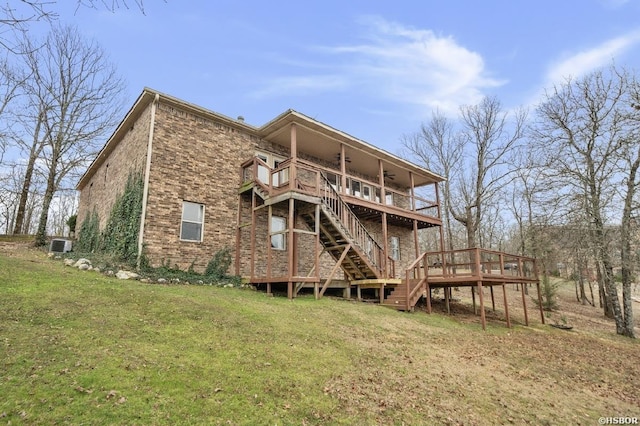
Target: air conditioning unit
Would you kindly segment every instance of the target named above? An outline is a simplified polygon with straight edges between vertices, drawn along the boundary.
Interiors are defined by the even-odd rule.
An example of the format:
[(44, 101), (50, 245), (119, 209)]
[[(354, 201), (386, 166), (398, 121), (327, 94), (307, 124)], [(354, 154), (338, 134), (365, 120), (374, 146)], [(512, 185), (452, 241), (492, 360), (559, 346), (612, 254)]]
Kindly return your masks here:
[(71, 251), (72, 247), (72, 242), (71, 240), (63, 239), (52, 239), (51, 241), (50, 248), (49, 252), (60, 253), (65, 253)]

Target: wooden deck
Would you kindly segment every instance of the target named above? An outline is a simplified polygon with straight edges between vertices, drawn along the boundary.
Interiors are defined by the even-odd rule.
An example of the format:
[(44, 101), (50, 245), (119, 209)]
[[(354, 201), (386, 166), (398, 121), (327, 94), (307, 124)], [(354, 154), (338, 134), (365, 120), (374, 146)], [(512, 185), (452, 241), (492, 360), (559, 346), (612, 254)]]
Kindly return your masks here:
[[(544, 325), (544, 315), (541, 301), (540, 286), (535, 259), (529, 257), (514, 255), (496, 251), (477, 248), (471, 249), (436, 252), (426, 252), (415, 261), (407, 270), (403, 281), (404, 289), (398, 289), (402, 295), (395, 299), (395, 309), (411, 310), (417, 301), (422, 295), (426, 296), (427, 304), (427, 312), (431, 314), (431, 288), (445, 288), (445, 301), (448, 310), (451, 287), (471, 287), (474, 306), (475, 311), (476, 292), (479, 300), (481, 318), (483, 329), (486, 328), (483, 287), (490, 287), (492, 304), (495, 310), (495, 299), (493, 286), (502, 286), (507, 326), (511, 327), (505, 285), (510, 284), (519, 284), (521, 289), (523, 306), (525, 314), (525, 324), (529, 324), (524, 286), (530, 284), (536, 284), (541, 321)], [(399, 300), (404, 300), (405, 306), (400, 306)]]

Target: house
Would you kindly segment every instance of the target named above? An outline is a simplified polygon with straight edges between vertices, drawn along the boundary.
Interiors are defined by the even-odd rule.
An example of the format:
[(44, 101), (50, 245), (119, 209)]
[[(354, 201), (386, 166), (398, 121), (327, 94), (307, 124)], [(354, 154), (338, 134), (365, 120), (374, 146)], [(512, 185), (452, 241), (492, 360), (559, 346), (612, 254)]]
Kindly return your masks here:
[[(438, 186), (443, 177), (296, 111), (287, 110), (261, 127), (250, 126), (240, 117), (233, 119), (150, 89), (144, 89), (121, 123), (78, 183), (80, 198), (78, 217), (80, 222), (91, 212), (97, 212), (101, 228), (105, 226), (116, 198), (122, 191), (131, 172), (143, 175), (144, 187), (139, 246), (153, 266), (167, 263), (184, 268), (203, 269), (216, 252), (227, 247), (233, 251), (233, 273), (271, 292), (273, 287), (283, 288), (292, 299), (301, 289), (310, 288), (319, 298), (328, 288), (341, 289), (346, 297), (355, 289), (359, 299), (363, 292), (374, 292), (381, 302), (408, 310), (426, 293), (430, 295), (429, 283), (437, 286), (438, 277), (428, 266), (440, 262), (441, 285), (446, 286), (445, 278), (461, 267), (452, 268), (455, 255), (442, 252), (423, 254), (419, 246), (419, 233), (431, 227), (441, 242), (441, 217)], [(483, 259), (483, 271), (486, 263), (496, 265), (503, 277), (495, 283), (512, 282), (505, 278), (504, 264), (531, 262), (527, 258), (505, 257), (499, 253)], [(472, 280), (458, 281), (456, 285), (477, 285), (475, 274)], [(461, 254), (467, 267), (472, 263), (467, 252)], [(426, 283), (427, 271), (432, 278)]]

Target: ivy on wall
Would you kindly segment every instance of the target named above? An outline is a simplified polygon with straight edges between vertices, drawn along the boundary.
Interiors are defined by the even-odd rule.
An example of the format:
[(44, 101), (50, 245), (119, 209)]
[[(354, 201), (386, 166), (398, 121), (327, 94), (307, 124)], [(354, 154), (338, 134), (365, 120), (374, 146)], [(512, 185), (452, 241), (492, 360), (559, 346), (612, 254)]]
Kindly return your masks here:
[(112, 209), (104, 231), (100, 234), (98, 214), (95, 210), (85, 218), (80, 228), (80, 235), (75, 249), (80, 252), (93, 253), (98, 252), (113, 256), (118, 260), (131, 265), (136, 265), (138, 252), (138, 243), (139, 231), (142, 209), (143, 187), (144, 183), (141, 173), (130, 173), (124, 191), (117, 199)]

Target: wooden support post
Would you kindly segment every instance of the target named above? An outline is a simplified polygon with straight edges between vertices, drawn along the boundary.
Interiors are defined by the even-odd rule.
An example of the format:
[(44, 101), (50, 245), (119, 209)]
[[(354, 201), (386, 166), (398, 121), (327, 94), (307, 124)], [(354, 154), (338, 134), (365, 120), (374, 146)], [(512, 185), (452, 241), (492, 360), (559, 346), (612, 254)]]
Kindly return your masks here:
[(361, 286), (359, 285), (356, 286), (357, 290), (357, 301), (360, 302), (362, 301), (361, 290)]
[[(292, 197), (289, 200), (289, 207), (287, 225), (288, 225), (287, 236), (287, 260), (288, 266), (287, 271), (288, 277), (288, 281), (291, 287), (296, 268), (295, 265), (295, 248), (295, 235), (294, 231), (295, 227), (295, 201)], [(293, 298), (293, 293), (292, 293), (290, 298)]]
[(346, 181), (346, 157), (345, 148), (344, 144), (340, 144), (340, 169), (341, 173), (340, 182), (340, 188), (338, 188), (338, 193), (347, 194), (346, 186), (347, 182)]
[(383, 255), (383, 259), (380, 259), (381, 264), (383, 269), (383, 278), (389, 278), (388, 275), (387, 260), (389, 255), (388, 248), (389, 250), (388, 237), (388, 231), (387, 216), (386, 212), (382, 212), (382, 226), (383, 248), (384, 252)]
[(287, 286), (287, 295), (288, 299), (292, 300), (293, 298), (293, 283), (292, 281), (288, 281)]
[(493, 286), (490, 286), (490, 292), (492, 304), (492, 310), (495, 314), (496, 309), (495, 308), (495, 302)]
[(314, 282), (314, 297), (317, 301), (319, 298), (319, 282)]
[(538, 301), (539, 308), (541, 319), (542, 324), (545, 324), (545, 320), (544, 315), (542, 302), (541, 295), (541, 291), (540, 282), (538, 281), (537, 280), (536, 285), (537, 289)]
[(413, 229), (414, 241), (415, 257), (416, 259), (421, 255), (419, 246), (419, 242), (418, 229), (417, 220), (413, 219)]
[(320, 206), (318, 203), (315, 207), (315, 264), (314, 262), (315, 267), (315, 271), (316, 277), (319, 283), (320, 277), (320, 258), (321, 254), (320, 227)]
[(444, 287), (445, 304), (447, 312), (447, 314), (451, 315), (450, 314), (450, 294), (449, 292), (450, 288), (448, 287)]
[(526, 298), (525, 294), (524, 285), (520, 285), (521, 291), (523, 306), (525, 321), (525, 325), (529, 325), (528, 319), (528, 315), (526, 302)]
[(271, 259), (272, 255), (271, 236), (271, 229), (272, 211), (272, 207), (270, 204), (267, 209), (268, 210), (267, 219), (267, 236), (266, 240), (267, 254), (267, 279), (271, 279)]
[(384, 302), (384, 295), (385, 283), (382, 283), (380, 288), (379, 290), (380, 304), (383, 304)]
[(255, 264), (256, 242), (256, 211), (255, 198), (256, 196), (254, 192), (252, 192), (251, 199), (251, 219), (250, 242), (250, 276), (252, 281), (255, 277)]
[(267, 294), (270, 295), (272, 294), (271, 288), (271, 284), (269, 281), (266, 286), (267, 286)]
[(505, 313), (507, 325), (508, 328), (511, 328), (510, 318), (509, 313), (508, 302), (506, 290), (506, 285), (502, 283), (502, 287), (504, 304)]
[(482, 281), (478, 281), (477, 284), (479, 296), (480, 312), (482, 326), (483, 330), (486, 330), (486, 322), (484, 306), (483, 290), (482, 285)]
[(473, 306), (474, 315), (477, 315), (476, 301), (475, 294), (475, 287), (471, 287), (472, 298), (472, 302)]
[(431, 294), (431, 289), (428, 280), (426, 281), (426, 285), (427, 305), (427, 313), (430, 314), (432, 313)]
[(343, 298), (348, 299), (352, 298), (351, 297), (351, 288), (349, 284), (347, 284), (347, 285), (343, 290)]

